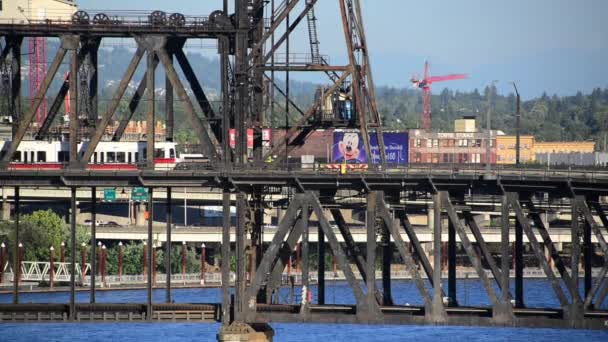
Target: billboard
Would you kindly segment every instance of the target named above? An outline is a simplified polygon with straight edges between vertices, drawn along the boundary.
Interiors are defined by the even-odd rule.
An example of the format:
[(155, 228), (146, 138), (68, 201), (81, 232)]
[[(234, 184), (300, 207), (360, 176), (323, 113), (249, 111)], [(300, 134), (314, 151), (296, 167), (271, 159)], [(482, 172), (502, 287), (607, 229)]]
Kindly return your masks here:
[[(253, 129), (250, 128), (246, 130), (246, 138), (247, 148), (249, 149), (253, 149), (254, 145), (254, 136)], [(236, 144), (236, 129), (230, 129), (229, 132), (229, 143), (231, 148), (235, 148)]]
[[(341, 163), (345, 162), (351, 164), (368, 163), (368, 159), (360, 132), (356, 131), (334, 131), (333, 141), (334, 141), (332, 150), (334, 163)], [(383, 134), (387, 164), (399, 165), (403, 165), (407, 164), (408, 158), (408, 132), (384, 132)], [(378, 145), (376, 133), (371, 133), (370, 138), (371, 160), (373, 164), (380, 164), (380, 153)]]

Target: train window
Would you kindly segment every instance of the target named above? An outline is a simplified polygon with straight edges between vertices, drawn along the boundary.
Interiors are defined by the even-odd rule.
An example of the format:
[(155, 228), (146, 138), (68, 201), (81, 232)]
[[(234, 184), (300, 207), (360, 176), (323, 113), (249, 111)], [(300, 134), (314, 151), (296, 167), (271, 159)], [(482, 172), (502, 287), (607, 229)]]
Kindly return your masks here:
[(35, 153), (36, 152), (32, 151), (30, 153), (30, 160), (31, 162), (35, 162)]
[(132, 153), (127, 153), (128, 162), (129, 164), (132, 163)]
[(58, 162), (69, 162), (69, 152), (65, 151), (59, 151), (58, 154)]
[(26, 163), (28, 162), (28, 154), (26, 150), (24, 153), (23, 151), (23, 162)]
[(21, 152), (19, 151), (15, 151), (13, 155), (12, 161), (21, 161)]
[(175, 151), (172, 147), (169, 151), (170, 152), (169, 155), (170, 158), (174, 158), (176, 157), (175, 155)]
[(102, 163), (103, 165), (104, 161), (104, 153), (102, 152), (100, 152), (100, 163)]
[(147, 156), (147, 148), (145, 148), (143, 149), (142, 160), (146, 160)]
[(38, 151), (37, 154), (37, 161), (40, 162), (46, 162), (46, 151)]
[(116, 153), (114, 152), (108, 152), (106, 153), (107, 161), (108, 163), (112, 163), (116, 162)]
[(164, 150), (162, 149), (155, 149), (154, 152), (154, 158), (164, 158)]
[(92, 158), (94, 164), (98, 163), (97, 162), (97, 152), (94, 152)]
[(125, 163), (126, 161), (126, 159), (125, 152), (117, 152), (116, 161), (119, 163)]

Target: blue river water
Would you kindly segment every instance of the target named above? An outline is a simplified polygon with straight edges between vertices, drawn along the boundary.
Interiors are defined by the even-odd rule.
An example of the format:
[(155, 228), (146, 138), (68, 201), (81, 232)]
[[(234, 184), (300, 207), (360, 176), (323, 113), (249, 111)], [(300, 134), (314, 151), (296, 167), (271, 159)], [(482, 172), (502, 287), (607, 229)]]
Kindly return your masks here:
[[(545, 329), (456, 327), (414, 326), (384, 326), (317, 324), (272, 324), (275, 331), (275, 341), (317, 341), (329, 339), (333, 342), (351, 341), (402, 341), (409, 340), (432, 341), (463, 340), (468, 341), (587, 341), (608, 341), (608, 331)], [(4, 324), (0, 325), (0, 341), (76, 341), (87, 340), (87, 342), (132, 341), (215, 341), (219, 324), (170, 324), (122, 323), (68, 324)], [(558, 302), (551, 288), (546, 280), (527, 279), (524, 284), (526, 305), (530, 307), (558, 307)], [(457, 284), (457, 297), (461, 305), (488, 305), (488, 299), (480, 282), (476, 280), (459, 280)], [(220, 302), (220, 288), (173, 289), (172, 300), (176, 302), (201, 303)], [(121, 290), (119, 291), (97, 291), (97, 301), (101, 303), (142, 303), (146, 301), (146, 290)], [(392, 288), (393, 297), (396, 305), (421, 304), (418, 292), (412, 281), (394, 281)], [(326, 303), (351, 304), (355, 302), (351, 289), (344, 282), (333, 282), (327, 282), (326, 295)], [(20, 300), (25, 303), (64, 303), (68, 301), (68, 293), (62, 292), (53, 293), (21, 293)], [(154, 301), (161, 302), (165, 301), (165, 291), (157, 288), (154, 292)], [(89, 302), (89, 293), (86, 291), (77, 293), (77, 302)], [(0, 294), (0, 303), (9, 303), (12, 299), (11, 294)], [(290, 290), (284, 289), (279, 296), (281, 301), (289, 300)], [(316, 301), (316, 287), (312, 286), (313, 301)], [(294, 292), (297, 301), (300, 291), (297, 287)], [(604, 303), (603, 308), (608, 310), (608, 303)]]

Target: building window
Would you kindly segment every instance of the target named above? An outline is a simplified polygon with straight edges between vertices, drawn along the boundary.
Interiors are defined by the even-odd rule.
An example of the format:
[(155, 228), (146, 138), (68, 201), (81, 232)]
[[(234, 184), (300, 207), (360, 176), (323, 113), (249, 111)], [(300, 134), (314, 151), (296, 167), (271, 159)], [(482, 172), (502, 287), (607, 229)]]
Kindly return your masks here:
[(427, 139), (427, 143), (426, 141), (427, 145), (426, 143), (427, 148), (431, 148), (432, 146), (432, 139)]
[(61, 162), (69, 162), (69, 152), (67, 151), (59, 151), (58, 154), (58, 161)]
[(0, 0), (0, 11), (4, 10), (3, 9), (3, 2), (4, 1)]
[(126, 161), (126, 156), (125, 152), (117, 152), (117, 162), (120, 163), (125, 163)]
[(421, 147), (421, 139), (415, 139), (414, 145), (416, 146), (414, 147)]
[(108, 163), (112, 163), (116, 162), (116, 153), (114, 152), (107, 152), (107, 161)]
[(46, 162), (46, 151), (38, 151), (37, 154), (37, 161), (40, 162)]

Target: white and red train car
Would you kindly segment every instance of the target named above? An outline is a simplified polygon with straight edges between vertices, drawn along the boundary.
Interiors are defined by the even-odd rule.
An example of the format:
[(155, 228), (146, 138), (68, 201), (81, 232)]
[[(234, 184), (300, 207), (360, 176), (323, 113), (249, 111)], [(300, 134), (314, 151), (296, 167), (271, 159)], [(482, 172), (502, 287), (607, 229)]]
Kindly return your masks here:
[[(13, 155), (8, 168), (14, 170), (27, 169), (55, 170), (64, 168), (69, 162), (69, 142), (63, 141), (23, 140)], [(146, 142), (123, 142), (101, 141), (97, 146), (87, 165), (87, 169), (94, 170), (134, 170), (146, 162), (147, 149)], [(172, 170), (180, 161), (175, 142), (155, 142), (154, 161), (156, 170)], [(3, 157), (11, 141), (0, 141), (0, 152)], [(78, 145), (79, 153), (83, 154), (89, 142), (86, 141)]]

